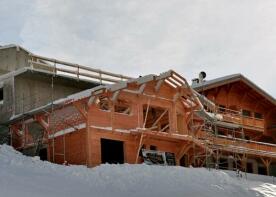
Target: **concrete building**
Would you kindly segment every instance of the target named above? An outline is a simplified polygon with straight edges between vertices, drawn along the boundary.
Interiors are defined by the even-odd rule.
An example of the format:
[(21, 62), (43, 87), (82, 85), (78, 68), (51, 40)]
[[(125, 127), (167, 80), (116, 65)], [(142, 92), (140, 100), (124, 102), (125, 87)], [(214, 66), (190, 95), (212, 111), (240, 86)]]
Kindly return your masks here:
[[(71, 68), (67, 70), (64, 68), (69, 66), (66, 62), (45, 58), (33, 54), (27, 50), (17, 45), (8, 45), (0, 47), (0, 119), (0, 123), (5, 123), (10, 120), (10, 118), (37, 108), (56, 100), (86, 89), (95, 87), (103, 82), (99, 79), (95, 78), (92, 79), (88, 77), (80, 77), (81, 73), (81, 69), (86, 73), (92, 70), (88, 68), (82, 67), (76, 64), (69, 63)], [(76, 70), (76, 74), (72, 73)]]
[[(17, 117), (27, 117), (38, 109), (50, 104), (54, 101), (67, 96), (99, 85), (103, 83), (111, 83), (119, 80), (123, 80), (125, 77), (121, 75), (117, 75), (99, 70), (75, 64), (47, 58), (40, 56), (34, 54), (20, 46), (11, 44), (13, 45), (0, 46), (0, 143), (6, 142), (10, 141), (9, 128), (10, 121), (15, 121)], [(35, 131), (43, 129), (38, 124), (34, 124), (30, 129)]]

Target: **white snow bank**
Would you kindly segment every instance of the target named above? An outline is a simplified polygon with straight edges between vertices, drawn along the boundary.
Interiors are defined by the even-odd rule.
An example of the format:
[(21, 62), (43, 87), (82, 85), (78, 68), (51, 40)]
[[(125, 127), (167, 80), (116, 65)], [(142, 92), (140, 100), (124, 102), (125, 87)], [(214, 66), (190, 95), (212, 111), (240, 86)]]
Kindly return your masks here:
[(140, 165), (102, 165), (93, 169), (89, 169), (83, 166), (63, 166), (41, 161), (36, 157), (26, 157), (17, 152), (9, 146), (3, 145), (0, 148), (0, 196), (7, 197), (69, 197), (91, 197), (95, 196), (100, 197), (104, 196), (107, 197), (111, 196), (116, 197), (129, 197), (133, 196), (138, 197), (142, 196), (161, 197), (166, 196), (176, 197), (180, 196), (195, 197), (244, 197), (263, 196), (276, 197), (276, 185), (265, 183), (261, 181), (255, 175), (255, 181), (251, 181), (235, 177), (233, 174), (221, 171), (193, 168), (173, 167), (149, 166), (144, 164)]

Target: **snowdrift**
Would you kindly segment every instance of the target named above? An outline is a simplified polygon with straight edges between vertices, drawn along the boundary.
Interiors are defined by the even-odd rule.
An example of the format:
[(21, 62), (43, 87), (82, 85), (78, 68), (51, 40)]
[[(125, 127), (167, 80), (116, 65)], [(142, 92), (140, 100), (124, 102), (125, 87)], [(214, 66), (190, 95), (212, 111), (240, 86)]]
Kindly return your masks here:
[(0, 197), (87, 197), (118, 197), (141, 197), (145, 197), (149, 196), (154, 197), (181, 197), (185, 196), (190, 197), (248, 197), (259, 196), (276, 197), (276, 185), (270, 183), (269, 177), (253, 175), (248, 175), (247, 179), (236, 177), (234, 172), (202, 169), (194, 168), (172, 167), (141, 165), (131, 165), (127, 164), (121, 165), (102, 165), (93, 169), (89, 169), (83, 166), (63, 166), (41, 161), (36, 157), (27, 157), (16, 151), (12, 148), (4, 144), (0, 148)]

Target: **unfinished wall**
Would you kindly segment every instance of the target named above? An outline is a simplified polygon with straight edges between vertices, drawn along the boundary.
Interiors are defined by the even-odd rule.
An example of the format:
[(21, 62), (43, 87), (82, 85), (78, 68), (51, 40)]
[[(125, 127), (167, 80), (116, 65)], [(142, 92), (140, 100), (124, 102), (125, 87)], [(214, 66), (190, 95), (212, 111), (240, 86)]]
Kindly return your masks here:
[[(48, 159), (49, 161), (61, 164), (63, 164), (66, 160), (69, 164), (86, 165), (86, 129), (82, 129), (77, 131), (67, 134), (63, 136), (56, 137), (54, 140), (52, 139), (49, 140), (48, 151)], [(55, 148), (53, 153), (53, 144)], [(55, 155), (55, 157), (53, 160), (53, 155)]]
[[(126, 133), (114, 132), (109, 132), (103, 129), (93, 128), (89, 128), (90, 136), (89, 140), (88, 138), (90, 153), (90, 159), (88, 162), (88, 166), (90, 167), (99, 165), (102, 163), (101, 146), (101, 139), (106, 139), (119, 141), (123, 142), (124, 146), (123, 145), (124, 163), (136, 164), (135, 163), (137, 154), (139, 154), (138, 150), (140, 139), (140, 138), (141, 137)], [(161, 151), (170, 152), (176, 154), (179, 149), (180, 145), (179, 147), (177, 143), (171, 141), (156, 139), (148, 139), (142, 142), (144, 143), (142, 144), (145, 149), (150, 149), (153, 145), (156, 149), (157, 150)], [(108, 153), (112, 154), (113, 149), (110, 149)], [(138, 158), (138, 162), (140, 163), (142, 158)]]
[(56, 100), (78, 92), (82, 90), (90, 88), (95, 86), (95, 84), (82, 82), (76, 80), (59, 77), (53, 77), (53, 90), (52, 87), (52, 76), (50, 75), (41, 74), (37, 73), (28, 72), (21, 75), (15, 77), (15, 104), (16, 102), (15, 110), (15, 114), (19, 114), (49, 103)]
[[(145, 88), (143, 94), (137, 94), (125, 91), (121, 91), (116, 101), (112, 104), (107, 100), (103, 108), (105, 95), (102, 95), (99, 101), (89, 107), (87, 116), (88, 132), (87, 136), (88, 152), (88, 166), (95, 166), (102, 163), (102, 148), (101, 139), (104, 139), (123, 142), (124, 163), (135, 163), (138, 149), (139, 149), (141, 133), (135, 135), (135, 130), (145, 127), (147, 129), (154, 131), (158, 131), (165, 134), (174, 133), (178, 132), (177, 126), (179, 126), (179, 132), (182, 133), (187, 133), (187, 124), (184, 120), (186, 110), (181, 103), (173, 100), (174, 95), (176, 94), (177, 90), (169, 87), (167, 84), (163, 84), (161, 88), (157, 91), (155, 82), (148, 82)], [(170, 141), (154, 137), (143, 139), (142, 144), (144, 148), (149, 149), (152, 147), (157, 150), (174, 153), (175, 154), (179, 152), (183, 145), (180, 142), (172, 140)], [(126, 103), (130, 108), (129, 113), (120, 113), (116, 112), (116, 105), (120, 105), (120, 103)], [(178, 117), (179, 123), (184, 124), (180, 127), (177, 123), (177, 114), (183, 115)], [(109, 154), (113, 155), (113, 150), (111, 147)], [(135, 87), (130, 86), (129, 89), (135, 90)], [(161, 114), (166, 114), (168, 115), (161, 116)], [(166, 127), (168, 129), (161, 130)], [(130, 132), (134, 129), (134, 133)]]
[(28, 52), (27, 52), (19, 47), (12, 47), (10, 48), (1, 49), (0, 52), (0, 75), (13, 71), (17, 70), (24, 67), (28, 67), (29, 66), (28, 59)]
[(14, 106), (13, 108), (14, 102), (14, 98), (13, 94), (14, 90), (14, 78), (12, 77), (13, 78), (9, 78), (1, 82), (0, 83), (0, 88), (3, 88), (3, 98), (4, 96), (3, 102), (0, 103), (0, 121), (3, 122), (9, 120), (9, 119), (14, 113)]

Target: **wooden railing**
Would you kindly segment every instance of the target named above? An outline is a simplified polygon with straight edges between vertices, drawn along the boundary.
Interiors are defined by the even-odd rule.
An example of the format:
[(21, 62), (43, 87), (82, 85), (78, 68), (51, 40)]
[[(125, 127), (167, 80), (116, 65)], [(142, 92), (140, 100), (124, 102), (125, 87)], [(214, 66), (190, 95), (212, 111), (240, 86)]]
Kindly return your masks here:
[(260, 142), (248, 140), (238, 139), (237, 138), (233, 139), (226, 137), (221, 136), (214, 138), (214, 144), (228, 145), (244, 147), (250, 149), (254, 150), (263, 151), (274, 152), (276, 155), (276, 144), (273, 144)]
[(215, 145), (222, 148), (223, 149), (232, 152), (247, 153), (249, 154), (264, 155), (276, 157), (276, 144), (267, 143), (248, 140), (237, 138), (230, 137), (221, 135), (213, 136), (208, 135), (205, 131), (203, 131), (199, 133), (198, 138), (202, 140), (206, 140), (211, 144)]
[(54, 59), (36, 55), (32, 54), (28, 55), (30, 56), (29, 62), (31, 67), (35, 69), (39, 69), (54, 73), (55, 74), (60, 75), (64, 75), (74, 77), (78, 79), (90, 80), (99, 82), (100, 84), (111, 83), (115, 83), (119, 81), (125, 81), (129, 79), (130, 79), (130, 77), (119, 74), (115, 74), (110, 72), (99, 70), (101, 69), (96, 69), (89, 67), (67, 62)]
[(218, 107), (217, 109), (217, 113), (222, 115), (223, 119), (223, 121), (233, 123), (239, 124), (244, 126), (253, 127), (261, 129), (264, 129), (264, 119), (261, 119), (253, 117), (244, 116), (241, 111), (237, 111), (229, 109)]
[(208, 135), (205, 131), (203, 131), (199, 133), (198, 138), (199, 139), (206, 142), (210, 145), (214, 146), (214, 148), (218, 148), (226, 151), (239, 153), (243, 153), (262, 156), (275, 157), (276, 159), (276, 144), (274, 144), (259, 142), (250, 140), (246, 140), (237, 138), (229, 137), (220, 135), (216, 136), (212, 136)]
[(264, 119), (260, 119), (252, 117), (247, 117), (243, 116), (242, 120), (242, 124), (246, 126), (254, 127), (264, 129)]

